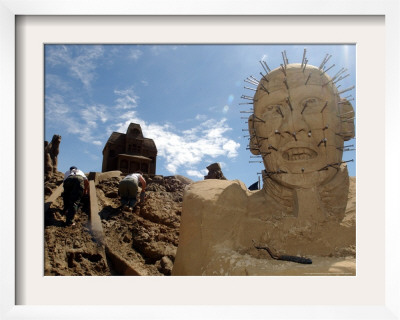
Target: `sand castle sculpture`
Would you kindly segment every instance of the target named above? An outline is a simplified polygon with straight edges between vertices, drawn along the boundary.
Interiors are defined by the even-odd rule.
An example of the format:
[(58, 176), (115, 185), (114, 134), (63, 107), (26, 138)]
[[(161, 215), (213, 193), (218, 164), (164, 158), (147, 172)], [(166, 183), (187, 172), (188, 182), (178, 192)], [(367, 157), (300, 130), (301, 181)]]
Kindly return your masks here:
[(103, 155), (102, 172), (117, 170), (119, 170), (125, 174), (135, 172), (139, 170), (146, 174), (155, 175), (156, 171), (157, 149), (153, 139), (143, 137), (142, 129), (140, 125), (135, 123), (130, 123), (126, 133), (113, 132), (110, 136), (103, 150)]
[[(305, 50), (302, 63), (289, 64), (286, 53), (282, 53), (284, 63), (278, 68), (271, 70), (265, 61), (260, 61), (265, 73), (261, 73), (261, 80), (251, 77), (244, 80), (256, 86), (254, 96), (241, 96), (253, 106), (252, 113), (248, 119), (249, 137), (249, 150), (264, 163), (263, 188), (258, 191), (248, 191), (242, 181), (206, 180), (191, 184), (184, 195), (179, 244), (172, 275), (299, 275), (332, 273), (332, 269), (338, 274), (355, 274), (355, 217), (349, 217), (345, 211), (348, 198), (349, 178), (346, 164), (341, 155), (348, 147), (343, 143), (354, 137), (354, 112), (348, 98), (340, 98), (341, 94), (350, 91), (353, 87), (338, 91), (336, 84), (346, 77), (344, 68), (331, 78), (325, 65), (331, 56), (326, 56), (319, 67), (308, 65)], [(287, 256), (297, 257), (303, 264), (284, 261)]]

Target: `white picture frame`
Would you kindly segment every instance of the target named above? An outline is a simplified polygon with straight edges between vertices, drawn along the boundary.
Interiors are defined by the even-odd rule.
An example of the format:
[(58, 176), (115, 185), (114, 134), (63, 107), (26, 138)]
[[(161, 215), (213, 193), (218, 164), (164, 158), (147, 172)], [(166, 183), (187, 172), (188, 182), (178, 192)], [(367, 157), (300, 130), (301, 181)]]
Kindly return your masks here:
[[(235, 306), (229, 303), (201, 304), (201, 295), (197, 294), (192, 303), (179, 303), (127, 305), (98, 305), (82, 301), (73, 305), (45, 305), (41, 304), (27, 305), (16, 305), (16, 294), (24, 294), (16, 290), (16, 266), (15, 262), (18, 239), (15, 232), (16, 222), (16, 201), (19, 187), (18, 182), (23, 180), (16, 171), (18, 162), (22, 160), (15, 157), (15, 152), (7, 152), (7, 157), (1, 157), (2, 178), (1, 201), (3, 208), (1, 216), (1, 319), (28, 319), (32, 318), (49, 319), (121, 319), (125, 318), (146, 319), (189, 319), (193, 318), (238, 319), (266, 318), (273, 319), (317, 318), (352, 319), (370, 318), (375, 319), (398, 319), (400, 316), (398, 304), (399, 298), (399, 255), (398, 251), (399, 239), (399, 205), (396, 200), (399, 194), (397, 162), (398, 156), (396, 132), (399, 116), (399, 24), (399, 5), (396, 1), (370, 0), (366, 6), (363, 1), (348, 0), (344, 2), (331, 0), (327, 1), (309, 0), (307, 4), (288, 1), (263, 1), (251, 2), (242, 0), (233, 2), (216, 1), (211, 4), (203, 1), (168, 1), (164, 2), (142, 1), (113, 1), (101, 2), (90, 0), (71, 1), (65, 0), (43, 2), (36, 0), (0, 0), (1, 86), (1, 125), (2, 129), (1, 144), (5, 150), (15, 150), (18, 142), (18, 133), (15, 120), (15, 81), (18, 81), (15, 72), (15, 16), (47, 15), (161, 15), (227, 15), (231, 16), (252, 15), (293, 16), (316, 15), (324, 16), (343, 15), (366, 16), (377, 15), (385, 17), (386, 56), (385, 73), (386, 82), (384, 135), (386, 148), (384, 148), (385, 176), (378, 179), (381, 183), (375, 184), (371, 180), (371, 185), (383, 189), (385, 201), (382, 205), (385, 212), (385, 271), (384, 282), (378, 284), (384, 287), (384, 296), (369, 305), (357, 304), (325, 304), (288, 304), (284, 301), (272, 304), (250, 303), (242, 304), (235, 302)], [(86, 285), (92, 285), (91, 280), (66, 279), (70, 281), (84, 281)], [(173, 286), (175, 280), (169, 278), (169, 286)], [(201, 287), (203, 294), (207, 296), (207, 288)], [(183, 280), (179, 279), (179, 287), (184, 288)], [(224, 280), (223, 285), (229, 286), (228, 280)], [(257, 278), (250, 278), (252, 282), (258, 281)], [(366, 291), (375, 289), (366, 286)]]

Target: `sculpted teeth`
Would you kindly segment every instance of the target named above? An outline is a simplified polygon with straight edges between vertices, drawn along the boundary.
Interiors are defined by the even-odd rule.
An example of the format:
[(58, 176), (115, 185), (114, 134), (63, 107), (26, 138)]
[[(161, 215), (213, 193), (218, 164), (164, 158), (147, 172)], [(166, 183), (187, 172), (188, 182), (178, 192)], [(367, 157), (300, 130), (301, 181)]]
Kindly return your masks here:
[(318, 155), (315, 151), (308, 148), (291, 148), (283, 153), (283, 155), (282, 155), (284, 159), (290, 161), (303, 160), (307, 160), (315, 158)]

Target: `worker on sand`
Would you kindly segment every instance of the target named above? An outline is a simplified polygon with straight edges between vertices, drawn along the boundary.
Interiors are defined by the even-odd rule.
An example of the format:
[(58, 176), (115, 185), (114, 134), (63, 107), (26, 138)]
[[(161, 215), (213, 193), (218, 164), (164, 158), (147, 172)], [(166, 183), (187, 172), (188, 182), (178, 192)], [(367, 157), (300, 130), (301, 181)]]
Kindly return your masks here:
[(125, 209), (128, 207), (132, 210), (136, 203), (139, 184), (140, 183), (142, 188), (140, 196), (140, 200), (141, 204), (144, 201), (145, 197), (146, 182), (143, 177), (141, 172), (136, 172), (138, 173), (133, 173), (128, 175), (120, 181), (119, 186), (119, 194), (121, 198), (121, 207)]
[(73, 165), (69, 170), (65, 172), (63, 185), (64, 189), (63, 195), (64, 207), (64, 213), (66, 213), (66, 226), (74, 225), (73, 220), (76, 212), (81, 202), (83, 196), (88, 194), (89, 190), (89, 183), (87, 178), (83, 172)]

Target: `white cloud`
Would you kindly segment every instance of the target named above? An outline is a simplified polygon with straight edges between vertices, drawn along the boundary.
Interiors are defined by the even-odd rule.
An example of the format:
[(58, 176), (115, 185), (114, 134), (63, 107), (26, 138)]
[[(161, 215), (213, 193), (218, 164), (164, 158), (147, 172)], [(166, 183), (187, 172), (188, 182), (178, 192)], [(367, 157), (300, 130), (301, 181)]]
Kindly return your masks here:
[[(193, 176), (205, 175), (195, 169), (197, 165), (219, 157), (233, 158), (237, 156), (240, 144), (228, 137), (228, 133), (232, 130), (228, 125), (226, 119), (219, 120), (209, 119), (201, 122), (189, 130), (181, 130), (168, 123), (161, 124), (146, 122), (137, 115), (137, 110), (133, 110), (137, 105), (139, 98), (131, 87), (124, 90), (114, 90), (115, 104), (110, 106), (100, 105), (92, 105), (81, 108), (80, 112), (62, 118), (61, 124), (67, 127), (67, 132), (78, 136), (81, 141), (101, 146), (111, 133), (113, 131), (125, 133), (131, 121), (141, 125), (144, 136), (154, 140), (158, 150), (158, 156), (165, 159), (165, 169), (174, 174), (179, 172), (192, 170)], [(54, 95), (47, 99), (52, 105), (51, 110), (58, 115), (66, 115), (69, 111), (64, 102), (62, 97)], [(99, 123), (103, 123), (107, 126), (107, 130), (99, 132)], [(198, 115), (197, 119), (205, 119), (203, 115)]]
[(134, 110), (129, 110), (131, 111), (127, 111), (119, 115), (118, 118), (122, 120), (133, 119), (137, 118), (136, 117), (137, 112)]
[(186, 172), (188, 176), (194, 177), (197, 178), (204, 179), (204, 176), (208, 173), (203, 174), (201, 171), (195, 170), (187, 170)]
[(115, 94), (119, 97), (116, 99), (116, 103), (115, 107), (118, 109), (122, 109), (125, 110), (129, 109), (136, 108), (139, 98), (134, 92), (133, 88), (127, 88), (129, 89), (121, 90), (114, 90), (114, 94)]
[(222, 146), (223, 150), (227, 151), (227, 154), (228, 158), (233, 158), (237, 156), (238, 154), (238, 152), (237, 151), (240, 146), (240, 144), (235, 142), (236, 141), (230, 140), (229, 140)]
[(137, 117), (135, 113), (131, 113), (132, 118), (125, 117), (123, 122), (116, 123), (111, 131), (125, 132), (131, 122), (140, 124), (145, 137), (153, 139), (156, 144), (158, 152), (158, 157), (164, 158), (166, 163), (165, 167), (171, 174), (175, 174), (182, 170), (193, 170), (194, 167), (207, 159), (219, 157), (224, 157), (233, 158), (237, 156), (240, 144), (227, 137), (227, 132), (231, 130), (228, 126), (225, 118), (219, 121), (212, 119), (203, 122), (189, 130), (180, 131), (167, 123), (162, 125), (153, 123), (149, 123)]
[(95, 131), (98, 127), (98, 122), (104, 123), (108, 121), (108, 112), (106, 106), (101, 105), (99, 106), (91, 106), (83, 107), (79, 106), (80, 112), (73, 112), (64, 100), (63, 96), (54, 94), (55, 95), (46, 96), (46, 117), (47, 125), (56, 128), (64, 128), (67, 132), (78, 136), (79, 140), (96, 145), (101, 145), (104, 143), (98, 139), (98, 133)]
[(106, 106), (102, 105), (98, 105), (100, 106), (91, 106), (87, 107), (80, 111), (81, 114), (84, 120), (88, 123), (98, 121), (98, 120), (104, 123), (108, 120), (107, 110)]
[(46, 61), (53, 66), (63, 64), (61, 65), (66, 65), (71, 75), (75, 78), (79, 79), (84, 85), (86, 89), (90, 89), (92, 81), (95, 79), (96, 75), (95, 71), (97, 67), (96, 60), (103, 56), (104, 50), (102, 46), (98, 45), (80, 46), (82, 47), (57, 45), (55, 46), (50, 46), (46, 53)]
[(58, 122), (62, 120), (68, 113), (70, 109), (64, 101), (64, 97), (58, 94), (52, 94), (54, 95), (49, 95), (45, 97), (45, 106), (46, 120), (48, 120), (51, 122)]
[(96, 126), (96, 122), (90, 118), (86, 117), (85, 124), (82, 124), (81, 120), (76, 116), (78, 115), (72, 113), (70, 109), (65, 102), (63, 96), (55, 94), (56, 95), (46, 96), (46, 124), (50, 127), (59, 128), (64, 127), (67, 132), (76, 135), (78, 135), (80, 140), (90, 143), (93, 143), (94, 139), (92, 135), (92, 131)]
[(227, 105), (225, 105), (222, 110), (222, 111), (225, 115), (229, 110), (229, 106)]
[(209, 120), (190, 130), (191, 131), (176, 132), (172, 131), (171, 127), (152, 124), (143, 123), (142, 128), (145, 136), (153, 139), (156, 143), (158, 151), (158, 156), (165, 157), (167, 164), (166, 169), (173, 174), (177, 173), (182, 168), (190, 168), (203, 161), (208, 157), (215, 158), (221, 156), (226, 156), (230, 158), (237, 156), (240, 144), (226, 137), (225, 133), (231, 129), (226, 124), (226, 119), (220, 121), (214, 120)]

